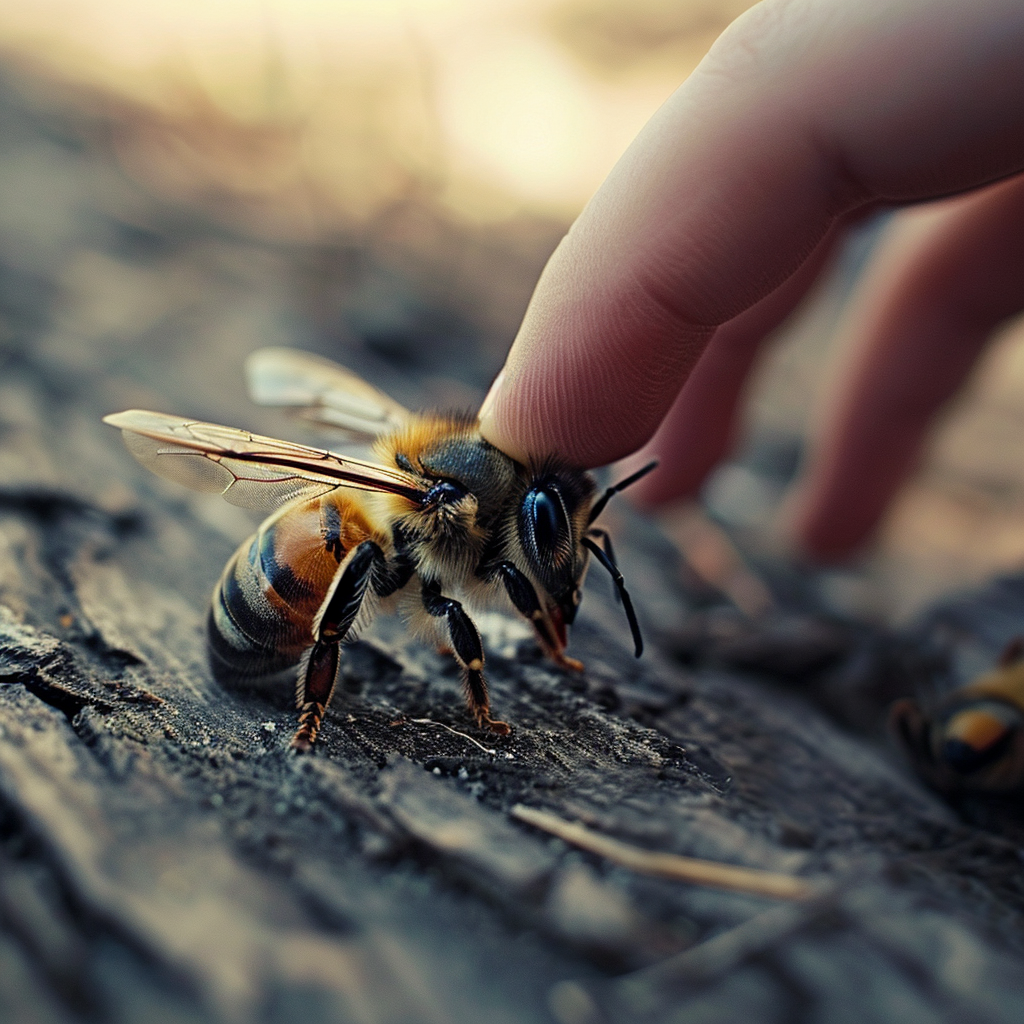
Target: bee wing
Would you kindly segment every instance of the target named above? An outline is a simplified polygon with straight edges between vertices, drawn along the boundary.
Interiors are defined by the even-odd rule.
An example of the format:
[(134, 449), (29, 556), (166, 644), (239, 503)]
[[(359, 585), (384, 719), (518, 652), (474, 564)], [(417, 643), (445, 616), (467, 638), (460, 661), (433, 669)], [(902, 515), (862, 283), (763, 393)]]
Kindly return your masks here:
[(132, 410), (104, 417), (104, 422), (121, 429), (128, 448), (138, 461), (156, 474), (200, 491), (222, 494), (230, 503), (267, 512), (297, 496), (313, 497), (338, 487), (398, 494), (418, 503), (424, 492), (408, 474), (379, 465), (229, 427), (194, 421), (150, 411)]
[(407, 409), (342, 366), (314, 355), (289, 348), (266, 348), (254, 352), (246, 361), (246, 375), (252, 400), (261, 405), (289, 407), (301, 418), (347, 431), (352, 434), (371, 438), (402, 425), (412, 415)]

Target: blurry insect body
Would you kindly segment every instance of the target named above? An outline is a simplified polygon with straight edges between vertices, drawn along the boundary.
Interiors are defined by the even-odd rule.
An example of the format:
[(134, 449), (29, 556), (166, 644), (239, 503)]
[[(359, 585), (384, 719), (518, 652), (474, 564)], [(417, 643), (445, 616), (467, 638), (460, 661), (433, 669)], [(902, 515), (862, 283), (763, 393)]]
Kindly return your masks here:
[(314, 743), (335, 685), (342, 643), (379, 610), (401, 611), (417, 634), (451, 649), (463, 670), (467, 705), (479, 724), (503, 735), (510, 727), (491, 717), (481, 636), (463, 606), (508, 605), (529, 620), (543, 649), (558, 664), (579, 670), (580, 662), (566, 656), (567, 627), (574, 621), (590, 554), (612, 574), (628, 618), (638, 658), (643, 650), (639, 627), (606, 533), (592, 525), (612, 495), (645, 474), (653, 464), (595, 497), (595, 483), (587, 473), (552, 460), (524, 467), (482, 439), (475, 416), (413, 414), (341, 366), (291, 349), (263, 349), (249, 358), (247, 371), (251, 396), (260, 404), (290, 407), (304, 418), (372, 442), (377, 463), (230, 428), (136, 409), (104, 418), (120, 430), (131, 453), (154, 473), (201, 491), (218, 492), (234, 504), (272, 513), (230, 559), (215, 589), (208, 618), (210, 660), (217, 678), (257, 682), (296, 672), (299, 725), (291, 747), (305, 751)]
[(890, 723), (895, 736), (918, 773), (934, 788), (947, 793), (978, 792), (1007, 792), (1024, 787), (1024, 640), (1017, 638), (1006, 647), (996, 668), (950, 694), (932, 710), (925, 710), (914, 700), (908, 699), (895, 702), (890, 712)]

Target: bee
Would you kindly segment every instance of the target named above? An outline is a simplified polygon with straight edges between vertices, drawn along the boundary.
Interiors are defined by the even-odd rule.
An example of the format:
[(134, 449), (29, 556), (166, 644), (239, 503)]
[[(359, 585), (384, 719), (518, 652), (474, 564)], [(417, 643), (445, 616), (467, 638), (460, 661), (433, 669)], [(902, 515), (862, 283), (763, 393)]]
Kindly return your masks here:
[(913, 699), (897, 701), (890, 710), (890, 725), (900, 745), (919, 774), (933, 787), (945, 793), (985, 792), (990, 793), (1007, 792), (1024, 787), (1024, 639), (1016, 638), (1007, 645), (995, 668), (953, 692), (932, 709), (926, 711)]
[(228, 502), (271, 514), (230, 558), (214, 590), (206, 625), (211, 668), (219, 681), (264, 684), (295, 675), (299, 721), (291, 748), (307, 752), (315, 741), (335, 687), (342, 641), (350, 640), (379, 610), (403, 613), (416, 634), (452, 652), (462, 669), (467, 706), (478, 724), (505, 735), (510, 726), (491, 717), (481, 637), (465, 607), (509, 606), (529, 621), (543, 650), (558, 665), (579, 670), (583, 665), (565, 654), (568, 627), (575, 619), (590, 555), (611, 574), (629, 624), (638, 658), (644, 649), (638, 622), (606, 532), (592, 525), (611, 497), (655, 467), (652, 463), (597, 496), (591, 475), (551, 458), (524, 466), (482, 439), (475, 415), (414, 414), (343, 367), (292, 349), (263, 349), (247, 361), (248, 390), (256, 403), (290, 408), (304, 419), (343, 431), (352, 440), (372, 441), (377, 463), (244, 431), (150, 411), (132, 410), (107, 416), (104, 421), (122, 430), (129, 452), (154, 473), (200, 491), (221, 493)]

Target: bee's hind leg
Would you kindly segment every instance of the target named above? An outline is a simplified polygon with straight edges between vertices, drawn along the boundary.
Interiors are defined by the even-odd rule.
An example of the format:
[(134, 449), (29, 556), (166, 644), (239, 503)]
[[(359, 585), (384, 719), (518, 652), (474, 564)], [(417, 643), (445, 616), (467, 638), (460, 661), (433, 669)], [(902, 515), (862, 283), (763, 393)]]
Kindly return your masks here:
[(307, 752), (315, 740), (334, 689), (340, 660), (340, 643), (316, 641), (301, 665), (297, 688), (297, 704), (300, 710), (299, 727), (289, 745), (297, 752)]
[(335, 686), (340, 659), (340, 645), (358, 615), (376, 564), (385, 560), (381, 549), (375, 542), (367, 540), (355, 547), (343, 563), (314, 621), (313, 630), (316, 640), (300, 666), (296, 697), (300, 714), (299, 727), (291, 742), (291, 748), (299, 752), (308, 751), (315, 740)]
[(466, 672), (465, 690), (467, 705), (480, 725), (485, 725), (493, 732), (504, 735), (510, 732), (509, 724), (490, 718), (488, 689), (483, 675), (484, 655), (480, 634), (459, 601), (442, 595), (438, 584), (424, 581), (422, 592), (423, 606), (432, 617), (445, 617), (452, 648), (456, 658)]

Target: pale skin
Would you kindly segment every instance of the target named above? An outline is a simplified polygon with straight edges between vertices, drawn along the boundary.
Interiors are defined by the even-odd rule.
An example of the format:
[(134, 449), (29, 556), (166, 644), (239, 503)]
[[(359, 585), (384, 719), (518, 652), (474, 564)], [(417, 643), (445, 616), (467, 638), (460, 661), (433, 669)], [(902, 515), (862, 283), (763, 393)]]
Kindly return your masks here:
[(518, 459), (555, 452), (586, 468), (610, 463), (639, 449), (662, 464), (633, 491), (642, 502), (654, 504), (692, 495), (731, 446), (744, 383), (765, 336), (799, 304), (849, 224), (878, 208), (900, 208), (848, 308), (842, 328), (848, 362), (823, 412), (821, 428), (790, 505), (789, 531), (798, 550), (825, 561), (847, 557), (869, 539), (897, 487), (915, 466), (929, 423), (965, 377), (996, 327), (1024, 306), (1024, 2), (1004, 0), (765, 0), (730, 26), (697, 69), (643, 128), (556, 250), (542, 275), (504, 369), (483, 407), (481, 426), (484, 437)]

